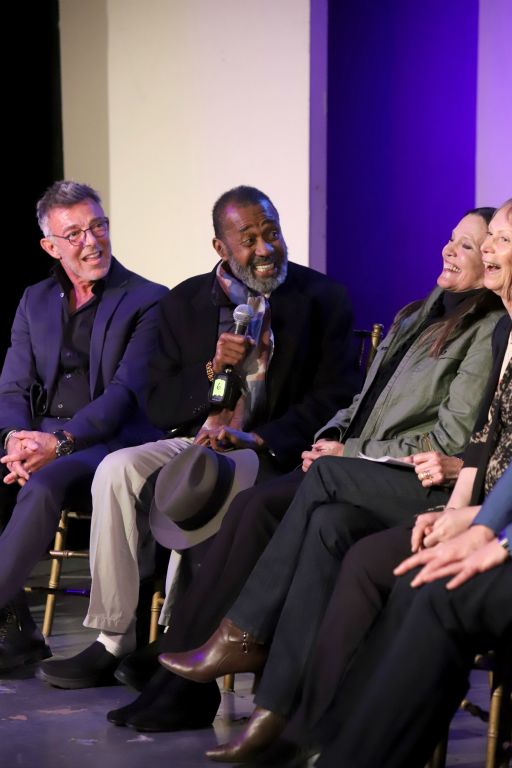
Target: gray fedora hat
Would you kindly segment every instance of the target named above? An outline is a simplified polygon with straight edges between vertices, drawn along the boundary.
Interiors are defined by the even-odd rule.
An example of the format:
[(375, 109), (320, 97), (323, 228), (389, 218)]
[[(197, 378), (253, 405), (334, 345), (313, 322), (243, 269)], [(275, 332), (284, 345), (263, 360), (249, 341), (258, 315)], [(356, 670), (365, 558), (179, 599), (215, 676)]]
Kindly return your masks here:
[(223, 518), (232, 500), (238, 492), (254, 485), (259, 467), (259, 460), (256, 452), (250, 449), (242, 449), (221, 453), (199, 445), (192, 445), (165, 464), (158, 475), (150, 513), (151, 530), (156, 540), (165, 547), (177, 550), (187, 549), (209, 538), (219, 530)]

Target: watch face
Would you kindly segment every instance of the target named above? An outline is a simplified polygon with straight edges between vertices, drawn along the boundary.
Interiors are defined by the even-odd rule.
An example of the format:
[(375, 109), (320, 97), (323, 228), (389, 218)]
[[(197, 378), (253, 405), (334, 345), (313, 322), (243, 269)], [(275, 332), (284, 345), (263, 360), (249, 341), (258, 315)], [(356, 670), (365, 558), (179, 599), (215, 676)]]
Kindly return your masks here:
[(70, 439), (66, 439), (58, 442), (56, 448), (56, 455), (59, 457), (73, 453), (73, 443)]
[(74, 449), (74, 441), (67, 436), (63, 431), (59, 430), (53, 433), (56, 436), (57, 440), (55, 451), (57, 457), (61, 457), (72, 453)]

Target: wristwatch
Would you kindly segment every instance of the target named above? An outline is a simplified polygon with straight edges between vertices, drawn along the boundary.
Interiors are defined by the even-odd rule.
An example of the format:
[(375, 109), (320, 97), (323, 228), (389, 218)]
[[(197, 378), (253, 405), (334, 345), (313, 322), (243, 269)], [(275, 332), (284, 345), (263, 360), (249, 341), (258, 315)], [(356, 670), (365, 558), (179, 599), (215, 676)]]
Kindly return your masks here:
[(74, 440), (73, 436), (69, 433), (62, 430), (58, 430), (52, 433), (57, 439), (57, 443), (55, 449), (56, 457), (60, 457), (65, 456), (71, 454), (74, 450)]
[(512, 556), (511, 547), (511, 543), (508, 538), (506, 534), (505, 528), (498, 536), (498, 541), (500, 545), (504, 548), (507, 554), (507, 558), (510, 559)]

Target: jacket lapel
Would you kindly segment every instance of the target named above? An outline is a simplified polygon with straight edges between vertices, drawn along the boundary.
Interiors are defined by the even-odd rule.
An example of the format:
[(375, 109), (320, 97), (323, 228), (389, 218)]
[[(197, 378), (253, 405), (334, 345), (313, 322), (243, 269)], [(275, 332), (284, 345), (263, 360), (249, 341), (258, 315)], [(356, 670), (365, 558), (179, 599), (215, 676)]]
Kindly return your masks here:
[(112, 268), (97, 309), (91, 335), (90, 350), (90, 368), (89, 377), (91, 398), (96, 398), (96, 390), (104, 349), (106, 332), (111, 318), (115, 312), (127, 289), (129, 274), (120, 264), (113, 259)]
[(269, 414), (274, 411), (280, 392), (292, 369), (292, 365), (297, 359), (297, 349), (302, 342), (303, 336), (301, 329), (301, 313), (297, 311), (297, 307), (304, 304), (305, 298), (303, 294), (298, 295), (293, 277), (289, 272), (286, 282), (281, 286), (270, 296), (271, 318), (271, 328), (277, 344), (267, 377), (267, 401)]
[(49, 393), (53, 392), (58, 372), (60, 361), (60, 356), (63, 340), (62, 302), (65, 300), (65, 295), (59, 285), (55, 284), (54, 298), (43, 308), (48, 321), (47, 330), (47, 339), (51, 339), (51, 343), (47, 343), (42, 347), (46, 352), (46, 365), (44, 366), (46, 371), (46, 386)]

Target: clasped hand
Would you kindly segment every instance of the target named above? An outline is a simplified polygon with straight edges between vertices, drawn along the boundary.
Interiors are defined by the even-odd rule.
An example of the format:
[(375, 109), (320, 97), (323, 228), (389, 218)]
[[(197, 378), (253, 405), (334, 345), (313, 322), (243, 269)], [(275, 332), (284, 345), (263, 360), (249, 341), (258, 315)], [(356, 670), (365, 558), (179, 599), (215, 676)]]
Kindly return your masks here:
[(22, 486), (29, 480), (31, 474), (44, 466), (56, 457), (55, 450), (57, 439), (53, 434), (42, 432), (25, 430), (21, 430), (10, 436), (6, 449), (7, 453), (0, 460), (9, 469), (9, 473), (3, 478), (3, 482), (7, 485), (17, 483)]
[(343, 444), (335, 440), (329, 440), (321, 438), (311, 446), (311, 450), (304, 451), (301, 455), (303, 461), (302, 465), (302, 469), (305, 473), (309, 469), (313, 462), (320, 457), (328, 455), (342, 457), (344, 452), (344, 448)]
[(411, 586), (417, 587), (443, 577), (452, 577), (447, 584), (447, 589), (453, 589), (459, 586), (476, 574), (485, 572), (505, 562), (507, 555), (505, 549), (501, 546), (492, 530), (483, 525), (474, 525), (453, 538), (438, 544), (434, 547), (423, 549), (405, 560), (395, 569), (394, 573), (399, 576), (414, 568), (423, 566), (411, 582)]
[(215, 427), (203, 427), (196, 436), (194, 443), (208, 447), (220, 452), (236, 448), (240, 449), (249, 448), (258, 451), (264, 444), (263, 439), (255, 433), (250, 433), (227, 426), (217, 426)]

